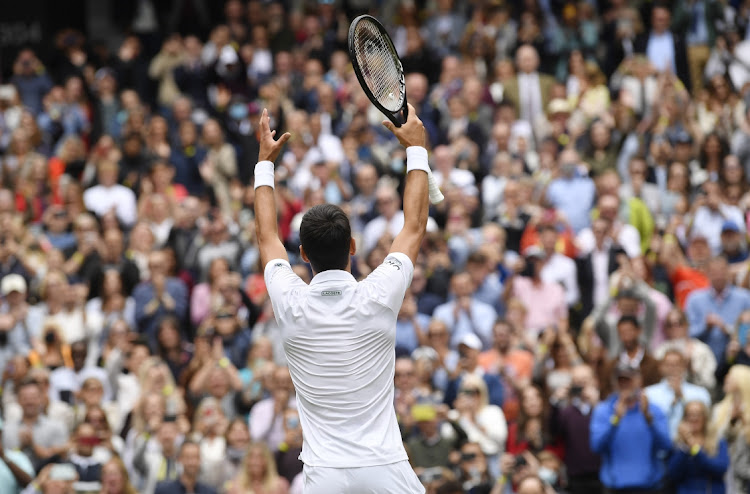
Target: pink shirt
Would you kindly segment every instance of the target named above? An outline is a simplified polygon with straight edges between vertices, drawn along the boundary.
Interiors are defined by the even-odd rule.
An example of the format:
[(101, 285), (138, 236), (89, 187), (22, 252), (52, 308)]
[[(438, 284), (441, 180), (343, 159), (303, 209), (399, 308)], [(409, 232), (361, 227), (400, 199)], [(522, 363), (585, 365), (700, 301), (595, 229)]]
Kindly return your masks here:
[(561, 285), (557, 283), (549, 283), (541, 282), (535, 285), (531, 278), (516, 276), (513, 282), (513, 295), (523, 303), (527, 311), (525, 326), (526, 331), (532, 331), (537, 334), (547, 327), (552, 325), (556, 326), (562, 318), (567, 316), (567, 306), (565, 298), (565, 293)]

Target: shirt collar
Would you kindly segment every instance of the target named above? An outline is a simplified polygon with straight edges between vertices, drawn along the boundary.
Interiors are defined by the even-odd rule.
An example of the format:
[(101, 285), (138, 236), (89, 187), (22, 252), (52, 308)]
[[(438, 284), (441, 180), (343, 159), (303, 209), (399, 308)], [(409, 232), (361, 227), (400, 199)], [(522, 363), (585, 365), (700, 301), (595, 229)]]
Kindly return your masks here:
[(357, 282), (353, 276), (350, 272), (342, 270), (328, 270), (317, 274), (314, 276), (310, 284), (310, 285), (314, 285), (334, 281)]

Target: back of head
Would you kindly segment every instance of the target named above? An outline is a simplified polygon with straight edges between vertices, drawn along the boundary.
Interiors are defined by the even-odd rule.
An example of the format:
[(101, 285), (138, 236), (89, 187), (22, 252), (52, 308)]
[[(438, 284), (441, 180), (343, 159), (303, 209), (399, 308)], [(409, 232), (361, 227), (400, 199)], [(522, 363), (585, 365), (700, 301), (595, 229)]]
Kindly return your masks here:
[(312, 207), (304, 214), (300, 228), (300, 238), (302, 247), (309, 260), (314, 272), (318, 273), (328, 270), (344, 270), (348, 266), (351, 237), (351, 229), (348, 217), (340, 207), (329, 204), (323, 204)]

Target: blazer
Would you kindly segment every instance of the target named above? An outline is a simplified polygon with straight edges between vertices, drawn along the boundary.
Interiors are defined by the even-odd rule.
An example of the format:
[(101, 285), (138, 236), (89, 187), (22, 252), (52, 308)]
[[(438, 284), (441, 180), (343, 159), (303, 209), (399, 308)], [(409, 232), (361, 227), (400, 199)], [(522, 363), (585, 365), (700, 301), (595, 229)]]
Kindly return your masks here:
[[(676, 76), (681, 80), (687, 90), (691, 91), (691, 81), (687, 57), (687, 51), (686, 44), (683, 37), (676, 33), (672, 32), (672, 36), (674, 45)], [(651, 32), (643, 33), (637, 36), (634, 41), (634, 51), (637, 53), (646, 53), (647, 48)]]
[[(518, 79), (519, 78), (515, 77), (503, 83), (503, 99), (513, 104), (519, 116), (521, 112), (520, 101), (520, 95)], [(546, 115), (547, 108), (550, 101), (550, 95), (551, 89), (555, 82), (555, 78), (549, 75), (541, 73), (538, 73), (540, 87), (542, 100), (543, 111)]]
[[(580, 289), (581, 311), (581, 317), (582, 319), (588, 316), (594, 308), (593, 296), (594, 288), (594, 278), (592, 256), (592, 252), (576, 259), (578, 284)], [(611, 245), (608, 250), (608, 274), (610, 275), (619, 268), (616, 256), (623, 252), (622, 248), (616, 245)]]

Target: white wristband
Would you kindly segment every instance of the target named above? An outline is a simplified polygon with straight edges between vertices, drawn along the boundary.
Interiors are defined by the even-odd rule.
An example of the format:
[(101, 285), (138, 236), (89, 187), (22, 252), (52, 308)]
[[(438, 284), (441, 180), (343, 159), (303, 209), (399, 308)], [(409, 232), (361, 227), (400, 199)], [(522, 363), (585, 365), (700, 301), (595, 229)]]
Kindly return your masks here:
[(407, 168), (407, 173), (413, 170), (421, 170), (429, 173), (430, 169), (429, 167), (427, 150), (423, 147), (419, 146), (411, 146), (406, 148)]
[(261, 161), (256, 164), (254, 171), (254, 188), (256, 189), (261, 186), (269, 186), (273, 189), (275, 184), (274, 164), (270, 161)]

